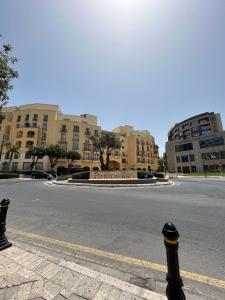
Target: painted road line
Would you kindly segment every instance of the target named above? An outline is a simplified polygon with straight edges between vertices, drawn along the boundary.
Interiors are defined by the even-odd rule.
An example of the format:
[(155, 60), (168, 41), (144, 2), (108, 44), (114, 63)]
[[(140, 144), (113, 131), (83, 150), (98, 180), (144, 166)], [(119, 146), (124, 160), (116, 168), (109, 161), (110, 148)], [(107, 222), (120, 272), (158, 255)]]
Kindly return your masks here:
[[(79, 251), (104, 257), (130, 264), (140, 266), (154, 270), (163, 272), (167, 272), (167, 266), (159, 264), (148, 261), (143, 260), (125, 256), (119, 254), (108, 252), (101, 250), (84, 246), (63, 241), (32, 233), (13, 229), (13, 228), (6, 230), (12, 233), (18, 235), (29, 238), (42, 241), (47, 242), (54, 245), (64, 246), (64, 247)], [(213, 286), (225, 289), (225, 281), (214, 278), (209, 277), (199, 274), (181, 270), (181, 275), (185, 278), (195, 281), (207, 284)]]

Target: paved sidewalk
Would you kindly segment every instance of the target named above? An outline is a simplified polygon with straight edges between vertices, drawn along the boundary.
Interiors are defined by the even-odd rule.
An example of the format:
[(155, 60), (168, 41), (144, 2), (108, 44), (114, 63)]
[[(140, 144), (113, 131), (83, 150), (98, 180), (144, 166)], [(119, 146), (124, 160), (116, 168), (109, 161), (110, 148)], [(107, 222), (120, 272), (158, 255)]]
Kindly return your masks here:
[(34, 248), (30, 251), (25, 250), (18, 244), (14, 242), (13, 246), (0, 252), (0, 300), (24, 300), (28, 299), (45, 300), (63, 300), (67, 299), (74, 300), (79, 299), (108, 300), (139, 300), (143, 299), (160, 300), (166, 300), (164, 296), (120, 280), (80, 265), (63, 259), (48, 255)]

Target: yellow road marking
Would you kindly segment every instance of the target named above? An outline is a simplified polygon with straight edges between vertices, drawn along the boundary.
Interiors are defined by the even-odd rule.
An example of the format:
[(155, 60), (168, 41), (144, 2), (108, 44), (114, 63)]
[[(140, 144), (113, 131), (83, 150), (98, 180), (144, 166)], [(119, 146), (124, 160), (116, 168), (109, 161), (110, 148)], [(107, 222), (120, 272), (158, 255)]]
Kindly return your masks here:
[[(62, 246), (75, 250), (104, 257), (123, 262), (139, 266), (163, 272), (167, 272), (167, 266), (159, 264), (148, 261), (143, 260), (125, 256), (119, 254), (108, 252), (101, 250), (84, 246), (78, 244), (74, 244), (40, 235), (22, 231), (11, 228), (7, 230), (7, 231), (17, 235), (21, 235), (21, 236), (50, 243), (50, 244)], [(225, 289), (225, 281), (214, 278), (209, 277), (199, 274), (181, 270), (182, 277), (203, 283), (213, 286)]]

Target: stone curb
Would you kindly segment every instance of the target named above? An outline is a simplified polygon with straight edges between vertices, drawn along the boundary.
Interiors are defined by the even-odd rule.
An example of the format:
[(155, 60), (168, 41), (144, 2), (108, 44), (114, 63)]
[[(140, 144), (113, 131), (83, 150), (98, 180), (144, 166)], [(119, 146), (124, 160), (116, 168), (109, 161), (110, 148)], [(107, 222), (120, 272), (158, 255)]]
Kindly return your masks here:
[(53, 185), (57, 185), (66, 186), (66, 185), (71, 186), (77, 186), (94, 187), (115, 187), (113, 188), (120, 187), (124, 187), (128, 188), (133, 187), (137, 188), (138, 187), (142, 188), (147, 187), (156, 186), (173, 185), (174, 183), (173, 181), (163, 182), (154, 183), (150, 184), (100, 184), (76, 183), (70, 183), (67, 181), (58, 181), (55, 180), (51, 181), (52, 186)]

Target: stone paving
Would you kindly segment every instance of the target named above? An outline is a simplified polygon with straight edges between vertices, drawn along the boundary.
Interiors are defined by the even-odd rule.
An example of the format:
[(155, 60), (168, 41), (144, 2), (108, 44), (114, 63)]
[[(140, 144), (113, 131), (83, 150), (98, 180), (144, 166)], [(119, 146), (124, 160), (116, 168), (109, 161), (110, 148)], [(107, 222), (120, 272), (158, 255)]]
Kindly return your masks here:
[(48, 255), (35, 249), (32, 252), (25, 250), (15, 243), (12, 247), (4, 250), (0, 252), (0, 300), (63, 300), (67, 299), (72, 300), (84, 299), (97, 300), (139, 300), (143, 299), (160, 300), (166, 300), (164, 296), (120, 280), (72, 262), (63, 259)]

